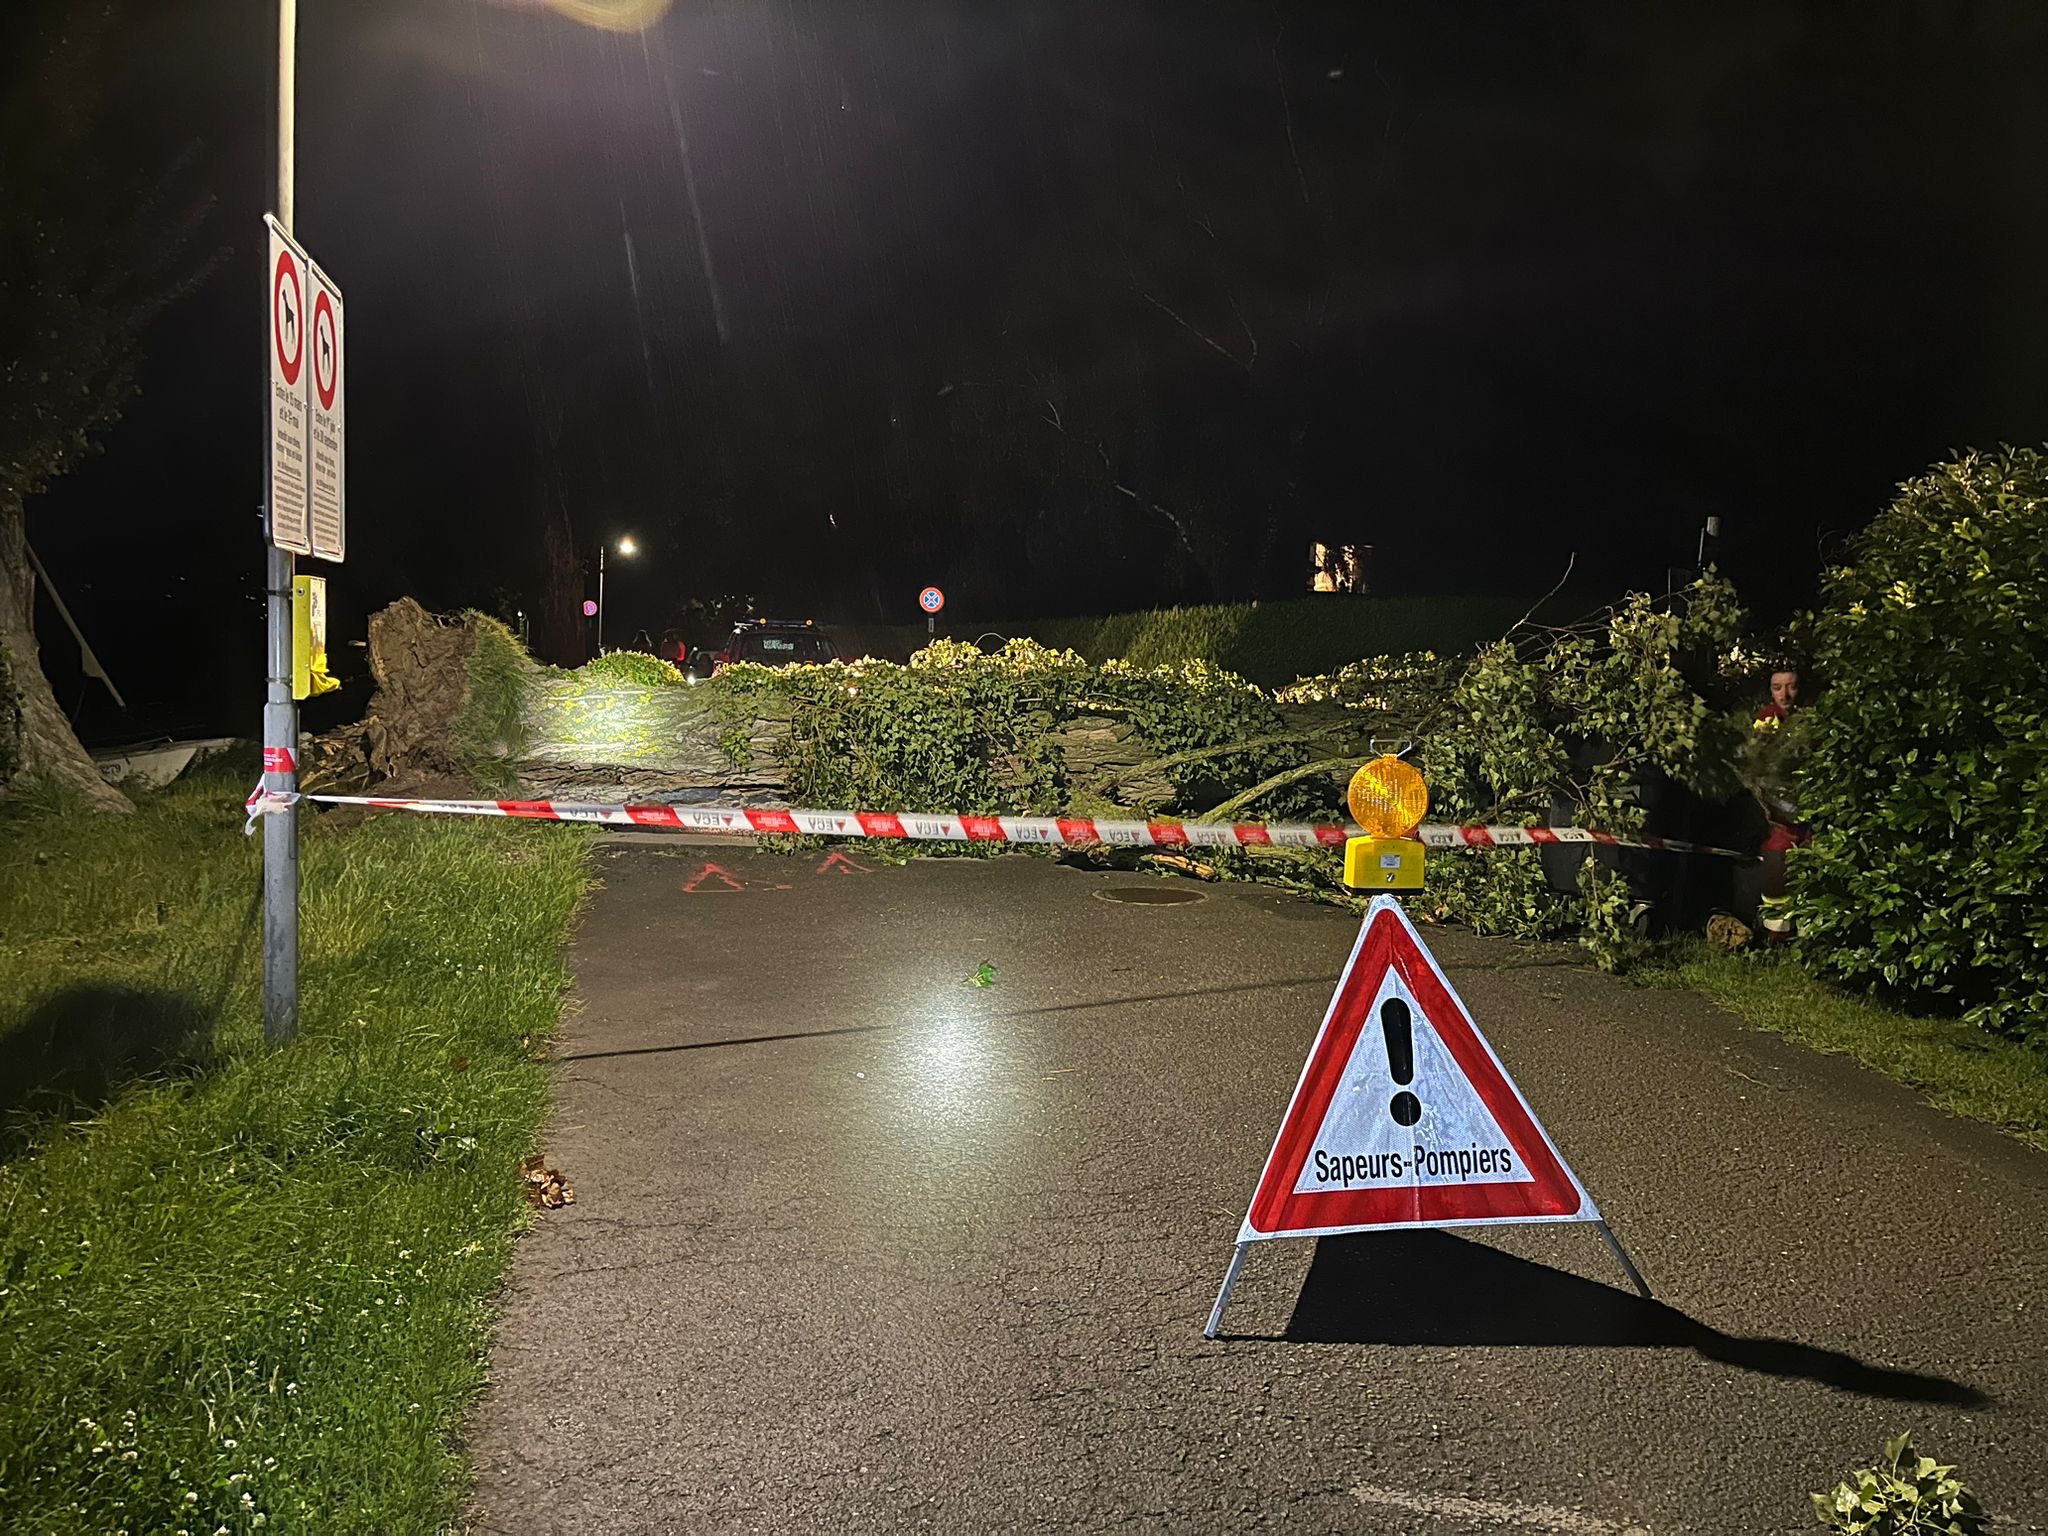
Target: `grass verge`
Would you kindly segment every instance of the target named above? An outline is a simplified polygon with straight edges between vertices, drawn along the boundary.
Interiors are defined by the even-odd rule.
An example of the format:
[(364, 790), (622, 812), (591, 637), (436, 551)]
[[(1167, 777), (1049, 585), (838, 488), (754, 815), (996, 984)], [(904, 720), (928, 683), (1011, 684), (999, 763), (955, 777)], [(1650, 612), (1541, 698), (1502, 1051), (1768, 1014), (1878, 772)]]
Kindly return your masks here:
[(565, 979), (560, 947), (587, 881), (585, 839), (567, 829), (391, 816), (346, 831), (312, 818), (302, 848), (304, 1014), (298, 1041), (279, 1052), (260, 1047), (256, 842), (240, 836), (240, 780), (217, 773), (146, 799), (135, 818), (17, 816), (0, 824), (0, 1062), (15, 1100), (60, 1068), (89, 1099), (64, 1117), (13, 1115), (0, 1172), (0, 1530), (425, 1532), (457, 1516), (467, 1477), (450, 1435), (482, 1381), (490, 1299), (527, 1213), (516, 1162), (534, 1148), (548, 1089), (537, 1051), (557, 1019)]
[(1675, 948), (1628, 973), (1643, 984), (1688, 987), (1704, 993), (1749, 1023), (1826, 1053), (1843, 1054), (1923, 1094), (1938, 1108), (1995, 1126), (2037, 1149), (2048, 1151), (2048, 1051), (1999, 1038), (1958, 1020), (1910, 1015), (1842, 991), (1809, 975), (1788, 957), (1767, 954), (1734, 954), (1697, 941)]

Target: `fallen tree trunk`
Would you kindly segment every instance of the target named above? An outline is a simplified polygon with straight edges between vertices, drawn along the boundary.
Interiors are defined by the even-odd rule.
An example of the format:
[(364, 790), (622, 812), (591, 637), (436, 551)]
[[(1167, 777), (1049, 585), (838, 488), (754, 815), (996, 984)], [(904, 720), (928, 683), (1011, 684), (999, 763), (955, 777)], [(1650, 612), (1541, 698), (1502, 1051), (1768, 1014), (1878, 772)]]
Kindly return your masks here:
[(724, 743), (737, 740), (717, 710), (717, 693), (711, 686), (595, 686), (571, 673), (545, 673), (530, 682), (521, 717), (522, 738), (507, 764), (521, 790), (540, 798), (612, 801), (633, 798), (705, 800), (744, 805), (782, 799), (788, 785), (782, 750), (789, 728), (788, 715), (757, 717), (742, 734), (746, 764), (737, 764)]
[[(524, 716), (529, 735), (509, 764), (519, 789), (537, 798), (609, 801), (633, 798), (709, 800), (735, 804), (786, 802), (789, 794), (788, 743), (790, 716), (769, 706), (740, 727), (725, 724), (717, 709), (715, 687), (594, 687), (564, 675), (535, 683)], [(1160, 754), (1132, 725), (1102, 716), (1080, 716), (1051, 732), (1064, 764), (1065, 780), (1074, 794), (1137, 810), (1155, 809), (1172, 802), (1176, 787), (1157, 763)], [(991, 764), (998, 781), (1021, 785), (1021, 773), (999, 755)], [(727, 742), (742, 748), (743, 765), (726, 750)]]

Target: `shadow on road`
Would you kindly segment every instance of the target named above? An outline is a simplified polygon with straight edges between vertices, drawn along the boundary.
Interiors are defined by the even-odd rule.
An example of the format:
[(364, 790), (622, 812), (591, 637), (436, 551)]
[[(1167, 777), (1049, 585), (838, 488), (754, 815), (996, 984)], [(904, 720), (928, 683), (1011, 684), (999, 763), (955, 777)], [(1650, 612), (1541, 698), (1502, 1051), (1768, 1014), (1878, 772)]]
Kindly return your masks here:
[(1669, 1306), (1440, 1231), (1401, 1231), (1321, 1239), (1283, 1339), (1287, 1342), (1478, 1346), (1683, 1347), (1711, 1360), (1767, 1375), (1816, 1381), (1851, 1393), (1904, 1401), (1980, 1407), (1991, 1401), (1981, 1390), (1948, 1378), (1872, 1365), (1846, 1354), (1777, 1338), (1728, 1336)]
[(571, 1053), (558, 1058), (565, 1062), (586, 1061), (699, 1051), (728, 1047), (871, 1033), (901, 1027), (897, 1025), (861, 1025), (686, 1042), (655, 1046)]
[[(996, 1017), (1006, 1019), (1079, 1012), (1092, 1009), (1245, 993), (1262, 993), (1284, 988), (1307, 986), (1334, 989), (1337, 979), (1334, 975), (1254, 982), (1172, 992), (1087, 1000), (1010, 1010)], [(663, 1045), (571, 1053), (559, 1058), (564, 1061), (583, 1061), (665, 1054), (888, 1031), (912, 1027), (906, 1023), (863, 1025), (724, 1038)]]
[(1252, 993), (1264, 993), (1296, 987), (1314, 987), (1334, 991), (1339, 979), (1336, 975), (1318, 976), (1236, 983), (1193, 989), (1075, 1001), (1011, 1010), (999, 1017), (1016, 1018), (1084, 1011), (1092, 1009)]

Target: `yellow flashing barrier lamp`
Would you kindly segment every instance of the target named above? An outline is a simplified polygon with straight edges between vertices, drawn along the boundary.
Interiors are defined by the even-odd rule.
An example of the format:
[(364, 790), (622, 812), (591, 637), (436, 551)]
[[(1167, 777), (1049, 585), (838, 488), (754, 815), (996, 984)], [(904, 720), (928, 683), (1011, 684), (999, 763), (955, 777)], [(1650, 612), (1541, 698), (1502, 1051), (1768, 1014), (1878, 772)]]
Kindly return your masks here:
[(1353, 777), (1347, 795), (1351, 815), (1367, 835), (1347, 840), (1345, 852), (1344, 885), (1359, 891), (1417, 890), (1423, 886), (1424, 845), (1411, 835), (1427, 813), (1429, 794), (1420, 771), (1397, 756), (1385, 755), (1366, 763)]
[(293, 698), (299, 700), (337, 690), (342, 684), (328, 672), (326, 640), (326, 598), (324, 578), (296, 574), (293, 578)]

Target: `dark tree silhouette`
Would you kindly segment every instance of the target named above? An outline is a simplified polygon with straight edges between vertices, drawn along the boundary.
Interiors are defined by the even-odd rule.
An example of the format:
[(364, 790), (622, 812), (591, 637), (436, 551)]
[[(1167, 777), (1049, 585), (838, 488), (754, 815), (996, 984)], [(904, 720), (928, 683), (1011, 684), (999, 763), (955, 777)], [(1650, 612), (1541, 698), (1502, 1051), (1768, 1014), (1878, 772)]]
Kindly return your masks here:
[(144, 330), (163, 307), (200, 278), (207, 264), (193, 255), (207, 204), (179, 197), (182, 161), (141, 185), (109, 175), (94, 149), (97, 61), (118, 9), (41, 0), (10, 15), (0, 33), (0, 266), (0, 794), (32, 782), (57, 781), (108, 811), (130, 809), (125, 797), (105, 784), (78, 742), (42, 671), (34, 626), (34, 574), (27, 556), (27, 502), (89, 453), (137, 389)]

